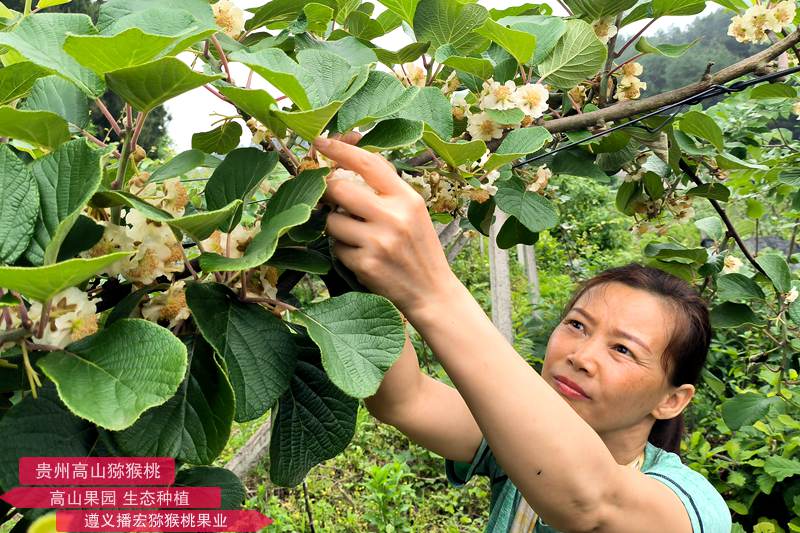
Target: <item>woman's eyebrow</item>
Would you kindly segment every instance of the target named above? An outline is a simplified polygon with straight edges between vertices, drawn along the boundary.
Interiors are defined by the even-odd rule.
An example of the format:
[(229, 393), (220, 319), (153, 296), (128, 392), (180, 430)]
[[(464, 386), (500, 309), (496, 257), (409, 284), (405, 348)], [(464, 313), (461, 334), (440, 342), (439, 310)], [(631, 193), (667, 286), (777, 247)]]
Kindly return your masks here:
[[(647, 351), (652, 356), (652, 352), (645, 342), (632, 334), (616, 329), (612, 330), (613, 335), (627, 339), (637, 344)], [(581, 314), (590, 324), (594, 324), (596, 321), (587, 311), (579, 307), (574, 307), (570, 310)]]

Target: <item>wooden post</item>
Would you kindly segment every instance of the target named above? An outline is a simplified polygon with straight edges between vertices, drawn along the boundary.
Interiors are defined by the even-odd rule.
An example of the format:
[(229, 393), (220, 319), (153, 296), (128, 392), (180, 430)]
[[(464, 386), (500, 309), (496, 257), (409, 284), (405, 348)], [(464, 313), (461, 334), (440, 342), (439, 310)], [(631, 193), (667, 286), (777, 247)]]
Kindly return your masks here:
[(496, 235), (509, 215), (497, 209), (495, 221), (490, 227), (489, 244), (490, 272), (490, 280), (492, 303), (492, 322), (511, 344), (514, 338), (511, 317), (511, 298), (510, 275), (507, 250), (500, 249), (496, 244)]

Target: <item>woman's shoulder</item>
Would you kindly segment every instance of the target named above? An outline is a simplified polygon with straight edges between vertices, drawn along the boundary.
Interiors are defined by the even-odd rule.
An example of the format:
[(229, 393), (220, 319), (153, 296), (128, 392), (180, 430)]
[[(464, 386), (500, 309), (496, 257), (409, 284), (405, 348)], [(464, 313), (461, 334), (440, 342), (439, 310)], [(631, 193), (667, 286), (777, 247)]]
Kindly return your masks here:
[(664, 450), (655, 446), (648, 442), (645, 451), (645, 462), (642, 469), (643, 473), (661, 482), (674, 491), (684, 504), (690, 517), (695, 532), (712, 533), (722, 532), (729, 533), (731, 529), (731, 515), (726, 503), (720, 494), (707, 478), (683, 463), (678, 455)]

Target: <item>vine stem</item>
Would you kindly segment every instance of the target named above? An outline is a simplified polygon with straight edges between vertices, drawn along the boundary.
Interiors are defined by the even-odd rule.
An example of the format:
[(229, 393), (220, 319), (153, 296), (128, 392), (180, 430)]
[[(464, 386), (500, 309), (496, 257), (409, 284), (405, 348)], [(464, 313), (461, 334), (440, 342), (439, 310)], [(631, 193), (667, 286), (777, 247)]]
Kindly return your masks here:
[(211, 41), (214, 45), (219, 55), (225, 72), (227, 76), (227, 80), (230, 84), (234, 84), (231, 73), (230, 68), (227, 57), (215, 34), (211, 36)]
[(42, 386), (37, 373), (32, 367), (29, 358), (26, 344), (22, 342), (21, 347), (23, 358), (23, 362), (31, 390), (34, 399), (38, 399), (36, 388)]
[[(611, 74), (611, 70), (613, 63), (615, 57), (619, 57), (614, 52), (618, 36), (616, 33), (609, 41), (607, 46), (608, 52), (606, 62), (601, 77), (599, 90), (598, 105), (600, 107), (604, 107), (607, 101), (608, 85), (609, 78)], [(622, 19), (622, 14), (618, 14), (615, 20), (615, 26), (618, 27)]]
[(227, 103), (231, 103), (228, 98), (223, 95), (220, 93), (214, 88), (208, 85), (204, 85), (203, 87), (220, 99), (226, 102)]
[[(111, 190), (119, 190), (122, 186), (128, 162), (131, 152), (131, 142), (133, 134), (134, 133), (130, 127), (126, 129), (123, 142), (123, 147), (119, 164), (116, 178), (111, 184)], [(111, 208), (112, 218), (112, 222), (117, 225), (120, 225), (121, 217), (121, 208), (117, 206)], [(130, 106), (128, 106), (128, 121), (130, 124)]]
[(309, 521), (309, 528), (311, 533), (315, 533), (315, 530), (313, 517), (307, 485), (307, 483), (304, 479), (303, 484), (303, 491), (305, 503), (305, 507), (306, 511)]
[(640, 38), (643, 34), (658, 18), (653, 18), (626, 42), (620, 50), (614, 54), (614, 58), (619, 58), (630, 45)]
[[(745, 257), (757, 271), (769, 277), (760, 265), (758, 264), (750, 253), (724, 210), (717, 201), (712, 198), (707, 198), (717, 212), (725, 225), (729, 234), (735, 241)], [(703, 183), (685, 160), (681, 159), (679, 166), (696, 185), (703, 185)]]
[(610, 76), (626, 65), (631, 63), (635, 61), (645, 55), (644, 53), (639, 53), (628, 60), (613, 68), (609, 73)]
[(29, 331), (24, 328), (17, 328), (0, 334), (0, 346), (7, 342), (14, 342), (24, 338), (28, 335)]
[(94, 101), (98, 108), (107, 120), (113, 130), (119, 138), (122, 138), (122, 131), (118, 123), (111, 114), (108, 109), (102, 101), (102, 100), (98, 98)]
[(32, 0), (25, 0), (24, 11), (24, 15), (29, 15), (31, 12), (32, 4)]
[(289, 304), (276, 299), (271, 298), (267, 297), (249, 297), (241, 301), (252, 303), (266, 303), (273, 306), (280, 306), (285, 308), (291, 311), (300, 311), (300, 309)]
[(138, 142), (140, 136), (145, 122), (148, 115), (148, 112), (140, 112), (137, 116), (136, 123), (132, 138), (130, 142), (133, 147), (137, 146)]
[(52, 299), (48, 299), (43, 306), (39, 324), (36, 336), (41, 339), (43, 337), (47, 323), (49, 322), (49, 317), (51, 309), (52, 303)]

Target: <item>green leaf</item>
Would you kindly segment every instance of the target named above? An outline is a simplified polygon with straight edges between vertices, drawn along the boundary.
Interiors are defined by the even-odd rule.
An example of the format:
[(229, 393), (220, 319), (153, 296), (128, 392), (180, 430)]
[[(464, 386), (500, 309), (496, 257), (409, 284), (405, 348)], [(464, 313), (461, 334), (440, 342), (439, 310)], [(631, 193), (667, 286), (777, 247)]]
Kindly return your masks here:
[(27, 298), (41, 302), (45, 302), (56, 294), (69, 287), (75, 286), (85, 281), (115, 262), (131, 255), (135, 251), (125, 251), (88, 259), (75, 259), (40, 267), (18, 267), (10, 266), (0, 267), (0, 287), (18, 291)]
[[(249, 147), (234, 150), (228, 154), (223, 162), (216, 168), (206, 185), (204, 193), (207, 207), (211, 210), (222, 209), (233, 201), (238, 200), (246, 201), (250, 199), (262, 180), (268, 176), (274, 169), (278, 160), (277, 152), (265, 152), (256, 148)], [(241, 217), (241, 211), (238, 210), (230, 222), (221, 225), (220, 230), (229, 231), (238, 224)]]
[(380, 3), (393, 12), (401, 16), (404, 21), (412, 25), (414, 21), (414, 15), (416, 11), (419, 0), (379, 0)]
[(310, 109), (312, 105), (300, 80), (300, 67), (281, 50), (276, 48), (269, 48), (251, 52), (239, 51), (230, 55), (229, 60), (245, 64), (269, 82), (285, 95), (302, 110)]
[(419, 90), (418, 86), (406, 88), (396, 77), (382, 71), (371, 71), (366, 84), (346, 102), (337, 113), (337, 129), (343, 132), (365, 124), (385, 118), (402, 110), (416, 97)]
[(487, 149), (484, 141), (480, 140), (473, 140), (468, 142), (462, 141), (450, 143), (443, 140), (430, 128), (426, 126), (423, 133), (423, 142), (427, 145), (439, 156), (452, 166), (457, 167), (467, 163), (472, 163), (479, 160), (483, 156)]
[(375, 51), (353, 36), (348, 36), (332, 41), (319, 40), (306, 34), (295, 35), (295, 45), (297, 50), (312, 49), (321, 49), (335, 54), (340, 56), (349, 62), (353, 66), (359, 66), (368, 65), (377, 62), (378, 58)]
[(695, 226), (709, 237), (716, 241), (721, 241), (725, 234), (725, 230), (722, 223), (718, 217), (714, 216), (697, 220), (694, 222)]
[(242, 129), (239, 123), (234, 121), (229, 121), (212, 130), (193, 134), (192, 139), (192, 148), (208, 153), (226, 154), (238, 146), (242, 133)]
[(385, 298), (373, 294), (350, 292), (306, 307), (290, 313), (291, 321), (305, 325), (311, 338), (320, 348), (322, 355), (322, 363), (331, 381), (347, 395), (357, 398), (363, 398), (373, 395), (377, 390), (384, 375), (400, 355), (405, 339), (402, 319), (396, 308)]
[(730, 190), (725, 185), (715, 182), (700, 185), (690, 189), (685, 193), (689, 196), (698, 196), (713, 199), (724, 202), (729, 200), (730, 194)]
[(14, 16), (14, 12), (13, 12), (8, 8), (0, 2), (0, 18), (4, 18), (9, 19), (13, 17)]
[(800, 475), (800, 461), (780, 456), (770, 456), (765, 460), (764, 471), (775, 479), (780, 482), (789, 477)]
[(276, 105), (276, 101), (267, 91), (260, 89), (248, 89), (231, 86), (218, 86), (219, 92), (229, 99), (234, 105), (246, 113), (255, 118), (274, 132), (279, 132), (282, 126), (271, 112), (272, 106)]
[(327, 256), (314, 250), (303, 248), (281, 248), (277, 249), (273, 255), (267, 263), (271, 266), (286, 270), (295, 270), (301, 272), (307, 272), (321, 275), (329, 272), (331, 267), (331, 263)]
[(307, 4), (303, 8), (303, 12), (306, 18), (309, 31), (320, 35), (324, 35), (328, 27), (328, 25), (334, 17), (334, 9), (328, 6), (318, 3), (312, 2)]
[(483, 39), (474, 31), (481, 27), (488, 17), (488, 11), (483, 7), (477, 4), (464, 4), (447, 0), (420, 0), (414, 15), (413, 22), (414, 33), (417, 41), (422, 42), (429, 41), (434, 52), (442, 45), (449, 44), (462, 55), (467, 55), (478, 47)]
[(422, 138), (424, 124), (421, 121), (398, 118), (383, 121), (371, 130), (358, 142), (357, 146), (373, 151), (393, 150), (414, 144)]
[(619, 14), (631, 8), (637, 3), (635, 0), (564, 0), (574, 15), (584, 18), (590, 21), (596, 20), (605, 17)]
[(488, 79), (494, 75), (494, 66), (490, 60), (484, 58), (466, 57), (462, 57), (455, 55), (448, 56), (440, 53), (446, 51), (450, 45), (445, 45), (437, 50), (437, 57), (443, 57), (443, 59), (439, 62), (460, 72), (465, 72), (483, 79)]
[(51, 456), (62, 457), (88, 457), (97, 438), (97, 431), (90, 423), (72, 414), (64, 405), (58, 396), (55, 386), (49, 382), (44, 382), (38, 393), (38, 399), (28, 394), (9, 409), (0, 420), (0, 488), (6, 492), (19, 485), (19, 458), (24, 457)]
[(553, 159), (550, 165), (551, 170), (555, 174), (571, 175), (591, 178), (601, 183), (607, 183), (609, 180), (608, 175), (599, 168), (596, 163), (593, 155), (583, 150), (576, 149), (559, 152)]
[(494, 121), (499, 124), (504, 126), (513, 125), (519, 125), (524, 117), (524, 113), (519, 107), (506, 110), (487, 109), (483, 111)]
[(106, 74), (106, 78), (109, 88), (120, 96), (138, 111), (148, 112), (172, 98), (225, 76), (221, 74), (208, 76), (196, 72), (180, 60), (173, 57), (166, 57), (149, 63), (117, 70)]
[(403, 64), (415, 61), (426, 52), (430, 45), (428, 42), (416, 42), (408, 45), (395, 52), (375, 47), (374, 52), (379, 61), (391, 67), (398, 63)]
[(752, 198), (748, 198), (746, 201), (746, 210), (745, 212), (747, 217), (756, 219), (762, 217), (766, 212), (766, 208), (761, 202), (756, 199)]
[(366, 66), (352, 67), (348, 61), (339, 55), (326, 50), (316, 49), (307, 49), (297, 52), (297, 58), (299, 65), (298, 79), (302, 84), (310, 103), (313, 108), (323, 107), (336, 101), (344, 102), (366, 83), (370, 69)]
[(649, 42), (645, 37), (641, 37), (637, 42), (635, 46), (636, 50), (644, 54), (654, 54), (671, 58), (677, 58), (683, 55), (692, 47), (699, 42), (699, 38), (689, 43), (683, 44), (673, 44), (667, 43), (655, 45)]
[(537, 233), (555, 226), (558, 222), (558, 214), (550, 201), (537, 193), (526, 190), (525, 183), (516, 176), (501, 183), (495, 196), (496, 205), (505, 212), (515, 217), (532, 233)]
[(39, 212), (39, 194), (36, 181), (24, 164), (7, 145), (0, 145), (0, 262), (8, 264), (13, 263), (27, 248), (33, 235), (35, 225)]
[(383, 28), (379, 22), (373, 19), (365, 13), (360, 11), (353, 11), (347, 17), (344, 24), (344, 28), (353, 36), (364, 41), (370, 41), (384, 34)]
[[(249, 30), (263, 26), (270, 28), (281, 28), (294, 21), (301, 12), (307, 2), (296, 0), (273, 0), (259, 7), (248, 10), (255, 15), (246, 22), (245, 28)], [(337, 0), (316, 0), (316, 2), (337, 9), (338, 5)]]
[(167, 224), (171, 227), (176, 228), (192, 238), (196, 241), (208, 238), (219, 226), (223, 225), (233, 217), (242, 207), (242, 200), (238, 199), (234, 199), (227, 205), (215, 210), (197, 212), (167, 221)]
[(536, 37), (529, 33), (507, 28), (488, 17), (481, 28), (477, 29), (477, 33), (495, 42), (506, 50), (516, 59), (519, 64), (525, 64), (529, 62), (533, 59), (536, 46)]
[(652, 0), (652, 18), (659, 18), (665, 16), (686, 16), (699, 14), (704, 10), (706, 4), (705, 0)]
[(221, 491), (221, 502), (220, 509), (235, 510), (242, 509), (246, 495), (246, 491), (241, 480), (233, 472), (224, 468), (208, 466), (196, 466), (189, 468), (183, 468), (176, 473), (175, 480), (172, 486), (177, 487), (219, 487)]
[(535, 244), (538, 240), (539, 234), (532, 232), (527, 228), (514, 216), (509, 216), (500, 229), (497, 235), (496, 242), (498, 247), (502, 249), (510, 249), (518, 244), (531, 245)]
[(326, 168), (308, 170), (284, 182), (273, 195), (268, 203), (266, 213), (262, 219), (260, 232), (255, 236), (241, 258), (227, 258), (217, 254), (205, 253), (200, 256), (200, 266), (206, 272), (217, 271), (233, 271), (253, 268), (266, 262), (271, 258), (277, 246), (278, 239), (291, 228), (301, 225), (309, 220), (312, 209), (316, 206), (325, 190), (326, 184), (325, 178), (330, 170)]
[(145, 64), (162, 56), (175, 42), (175, 38), (170, 36), (148, 34), (138, 28), (131, 28), (112, 36), (102, 35), (68, 35), (63, 47), (66, 52), (74, 58), (77, 62), (101, 76), (109, 72)]
[(400, 111), (398, 118), (421, 121), (427, 125), (443, 139), (449, 140), (453, 135), (453, 126), (452, 109), (449, 99), (443, 95), (440, 89), (433, 87), (426, 87), (419, 90), (416, 97)]
[(768, 413), (770, 406), (780, 404), (781, 400), (776, 397), (767, 397), (759, 393), (749, 392), (745, 392), (725, 401), (722, 405), (722, 415), (726, 424), (731, 430), (736, 431), (742, 427), (747, 425), (751, 425), (755, 422), (761, 419)]
[(275, 116), (301, 137), (311, 142), (325, 130), (327, 125), (342, 106), (343, 101), (334, 101), (324, 106), (313, 109), (298, 111), (274, 111)]
[(89, 121), (90, 115), (88, 100), (85, 94), (78, 89), (74, 84), (58, 76), (46, 76), (36, 80), (28, 97), (19, 108), (23, 110), (42, 111), (48, 111), (58, 115), (79, 128), (85, 128)]
[(760, 325), (763, 321), (757, 317), (750, 307), (742, 303), (725, 302), (713, 308), (710, 313), (711, 324), (715, 328), (734, 328), (742, 326), (746, 324)]
[(135, 318), (131, 315), (137, 311), (142, 299), (150, 293), (158, 291), (164, 291), (170, 287), (170, 283), (162, 283), (145, 286), (127, 295), (113, 307), (105, 319), (104, 326), (107, 327), (119, 320), (127, 318)]
[(778, 181), (785, 184), (795, 186), (800, 186), (800, 168), (789, 168), (781, 170), (778, 176)]
[(21, 62), (0, 68), (0, 105), (8, 103), (19, 98), (25, 97), (33, 86), (34, 82), (39, 78), (48, 74), (47, 70), (30, 62)]
[(193, 464), (211, 464), (223, 450), (229, 438), (234, 415), (234, 395), (232, 387), (223, 369), (217, 361), (213, 350), (199, 335), (188, 341), (190, 357), (189, 371), (175, 395), (162, 405), (149, 409), (130, 427), (113, 435), (114, 441), (124, 453), (131, 456), (174, 457), (178, 460)]
[(494, 218), (494, 212), (496, 205), (493, 197), (492, 197), (482, 203), (475, 201), (471, 201), (468, 208), (468, 219), (475, 229), (484, 235), (489, 237), (489, 230)]
[(590, 25), (582, 20), (567, 20), (566, 25), (566, 31), (548, 56), (543, 59), (538, 68), (541, 77), (554, 86), (564, 89), (572, 88), (580, 82), (595, 75), (602, 68), (607, 56), (607, 48), (598, 38)]
[(708, 259), (708, 252), (706, 248), (702, 247), (688, 248), (678, 244), (669, 242), (667, 243), (650, 243), (644, 248), (644, 256), (655, 258), (662, 261), (680, 263), (689, 265), (694, 264), (698, 265), (705, 264)]
[(61, 351), (53, 352), (40, 359), (37, 364), (56, 385), (60, 397), (73, 413), (107, 429), (120, 430), (131, 426), (142, 413), (151, 407), (163, 404), (174, 394), (185, 374), (187, 366), (187, 354), (185, 345), (168, 330), (145, 320), (137, 319), (122, 319), (95, 334), (70, 344)]
[(287, 388), (296, 364), (296, 347), (287, 326), (277, 317), (259, 305), (240, 302), (235, 294), (226, 286), (214, 283), (190, 283), (186, 290), (187, 303), (202, 335), (224, 359), (236, 399), (235, 421), (241, 422), (257, 418), (264, 414)]
[(787, 98), (798, 98), (797, 90), (792, 86), (781, 83), (774, 82), (757, 86), (750, 91), (750, 96), (752, 99)]
[(523, 31), (533, 35), (536, 39), (536, 47), (534, 56), (531, 63), (538, 66), (553, 50), (556, 45), (567, 30), (566, 22), (561, 17), (545, 16), (511, 16), (498, 20), (499, 23), (509, 25), (513, 29)]
[(686, 133), (705, 140), (709, 142), (720, 151), (724, 151), (724, 139), (722, 130), (712, 118), (704, 113), (697, 111), (689, 111), (681, 117), (679, 126), (682, 131)]
[(27, 142), (49, 149), (54, 149), (69, 139), (70, 136), (67, 123), (63, 118), (54, 113), (46, 111), (38, 111), (20, 110), (7, 106), (0, 106), (0, 135)]
[(10, 32), (0, 33), (0, 45), (6, 45), (14, 50), (33, 63), (70, 80), (91, 97), (100, 97), (105, 89), (103, 80), (90, 70), (82, 66), (62, 49), (68, 34), (83, 35), (95, 34), (96, 30), (88, 16), (83, 14), (37, 13), (23, 18), (19, 24)]
[(149, 181), (157, 183), (165, 180), (183, 175), (198, 167), (207, 167), (216, 168), (222, 162), (218, 159), (207, 155), (199, 150), (187, 150), (177, 155), (155, 170), (151, 175)]
[(498, 168), (524, 156), (538, 151), (543, 148), (546, 144), (552, 140), (552, 135), (543, 127), (537, 126), (512, 130), (505, 138), (495, 153), (490, 156), (483, 168), (488, 171)]
[(50, 264), (55, 262), (58, 255), (59, 248), (81, 211), (98, 188), (101, 180), (101, 153), (92, 148), (85, 139), (77, 139), (61, 146), (58, 150), (32, 163), (29, 168), (31, 174), (37, 182), (40, 201), (40, 211), (32, 241), (25, 253), (29, 261), (34, 264)]
[(773, 254), (761, 254), (756, 259), (756, 261), (766, 273), (776, 290), (780, 293), (788, 293), (791, 289), (791, 274), (785, 259), (782, 256)]
[(270, 480), (278, 486), (291, 487), (300, 483), (312, 467), (341, 453), (346, 447), (354, 435), (358, 408), (358, 401), (345, 395), (329, 380), (324, 371), (305, 361), (298, 361), (290, 386), (279, 400), (277, 412), (274, 416), (270, 445)]
[(716, 277), (717, 291), (717, 297), (723, 301), (734, 301), (752, 299), (764, 300), (764, 293), (754, 280), (742, 274), (736, 273), (732, 273)]
[[(130, 29), (137, 28), (146, 34), (170, 37), (173, 41), (164, 52), (174, 56), (198, 41), (205, 39), (219, 31), (208, 3), (197, 0), (183, 0), (172, 2), (166, 8), (164, 3), (153, 0), (138, 0), (131, 2), (112, 0), (102, 4), (97, 26), (105, 36), (113, 36)], [(219, 39), (223, 42), (228, 38), (223, 34)]]

